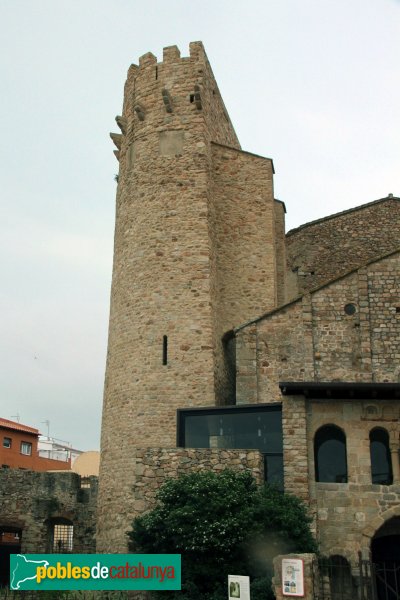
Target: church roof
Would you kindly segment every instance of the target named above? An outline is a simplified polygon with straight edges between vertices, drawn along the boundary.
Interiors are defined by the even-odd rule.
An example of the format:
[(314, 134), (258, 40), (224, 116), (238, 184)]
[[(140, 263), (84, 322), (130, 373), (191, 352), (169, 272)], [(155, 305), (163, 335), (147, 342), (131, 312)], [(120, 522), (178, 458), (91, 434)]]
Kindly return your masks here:
[(232, 330), (235, 333), (250, 325), (251, 325), (285, 309), (299, 301), (307, 294), (312, 294), (356, 272), (361, 269), (394, 255), (400, 253), (400, 247), (395, 250), (385, 253), (367, 262), (341, 274), (334, 278), (324, 282), (311, 290), (294, 298), (288, 302), (256, 317), (240, 325)]
[(322, 223), (329, 220), (349, 214), (380, 203), (393, 200), (400, 201), (400, 197), (393, 196), (393, 194), (388, 194), (388, 196), (380, 199), (351, 208), (328, 216), (311, 221), (291, 230), (287, 232), (286, 236), (288, 237), (310, 226)]

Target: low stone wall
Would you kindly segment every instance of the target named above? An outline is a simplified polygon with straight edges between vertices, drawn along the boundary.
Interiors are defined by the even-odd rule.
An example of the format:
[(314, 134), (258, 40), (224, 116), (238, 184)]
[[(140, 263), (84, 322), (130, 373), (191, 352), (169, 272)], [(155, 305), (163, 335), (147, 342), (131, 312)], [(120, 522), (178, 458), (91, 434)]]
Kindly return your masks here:
[(174, 448), (170, 449), (162, 448), (147, 448), (136, 450), (136, 480), (134, 488), (135, 498), (134, 508), (137, 513), (141, 513), (152, 508), (156, 502), (156, 494), (161, 485), (165, 482), (166, 478), (175, 478), (183, 474), (188, 474), (194, 472), (207, 471), (220, 472), (228, 468), (237, 471), (250, 470), (257, 482), (261, 484), (264, 480), (264, 467), (263, 456), (259, 451), (251, 450), (199, 449)]
[(58, 473), (54, 472), (38, 472), (13, 469), (0, 469), (0, 527), (10, 527), (22, 529), (21, 551), (25, 553), (45, 553), (48, 549), (50, 536), (49, 531), (49, 520), (57, 518), (67, 519), (73, 523), (73, 550), (77, 553), (90, 553), (95, 551), (95, 516), (97, 493), (97, 477), (86, 478), (86, 482), (90, 487), (81, 488), (81, 479), (79, 475), (71, 472)]

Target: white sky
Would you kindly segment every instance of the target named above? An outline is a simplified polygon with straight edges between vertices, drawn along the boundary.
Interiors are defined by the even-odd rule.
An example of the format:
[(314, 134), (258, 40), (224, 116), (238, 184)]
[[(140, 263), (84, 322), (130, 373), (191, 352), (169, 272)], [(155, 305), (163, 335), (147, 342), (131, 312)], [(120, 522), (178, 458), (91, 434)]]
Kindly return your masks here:
[(149, 50), (162, 59), (162, 47), (175, 44), (187, 55), (189, 41), (202, 40), (243, 149), (274, 159), (276, 197), (286, 202), (288, 229), (316, 218), (386, 196), (390, 192), (400, 197), (399, 167), (400, 145), (400, 0), (204, 0), (200, 2), (173, 0), (0, 0), (1, 238), (1, 375), (0, 416), (11, 419), (19, 412), (21, 422), (46, 430), (43, 420), (50, 420), (50, 435), (67, 440), (82, 449), (98, 449), (106, 348), (113, 245), (116, 161), (108, 131), (117, 131), (114, 116), (121, 113), (123, 86), (128, 66)]

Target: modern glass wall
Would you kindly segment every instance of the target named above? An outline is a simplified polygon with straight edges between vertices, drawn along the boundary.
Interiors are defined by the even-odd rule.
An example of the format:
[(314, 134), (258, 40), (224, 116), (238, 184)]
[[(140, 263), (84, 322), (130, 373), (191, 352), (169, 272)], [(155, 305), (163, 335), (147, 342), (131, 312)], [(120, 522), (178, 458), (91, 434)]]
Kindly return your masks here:
[(178, 410), (178, 446), (192, 448), (258, 449), (264, 456), (266, 481), (274, 484), (283, 490), (283, 447), (282, 424), (282, 409), (280, 404), (245, 406), (234, 406), (213, 408)]

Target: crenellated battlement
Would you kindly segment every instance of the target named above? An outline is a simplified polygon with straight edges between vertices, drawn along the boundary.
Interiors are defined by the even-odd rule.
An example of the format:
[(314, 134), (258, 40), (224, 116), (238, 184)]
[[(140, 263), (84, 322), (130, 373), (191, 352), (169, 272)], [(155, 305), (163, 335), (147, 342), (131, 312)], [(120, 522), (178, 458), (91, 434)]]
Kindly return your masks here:
[(181, 54), (179, 48), (175, 45), (167, 47), (163, 47), (163, 61), (164, 63), (171, 62), (176, 62), (181, 59)]
[[(220, 94), (202, 42), (196, 41), (189, 44), (189, 56), (181, 57), (181, 53), (176, 44), (163, 48), (163, 59), (160, 63), (152, 52), (148, 52), (139, 57), (138, 65), (132, 64), (129, 68), (125, 87), (122, 117), (117, 117), (117, 122), (123, 137), (113, 133), (111, 137), (117, 148), (114, 152), (123, 169), (132, 167), (132, 157), (136, 152), (134, 145), (137, 140), (152, 135), (157, 137), (161, 132), (182, 130), (196, 132), (196, 136), (203, 136), (205, 140), (197, 139), (197, 143), (207, 140), (239, 148), (239, 143)], [(128, 161), (124, 160), (127, 154)]]
[(181, 57), (180, 49), (175, 45), (169, 46), (163, 48), (163, 58), (162, 62), (158, 62), (156, 57), (152, 52), (148, 52), (139, 57), (139, 68), (157, 64), (159, 65), (171, 63), (175, 63), (181, 60), (186, 61), (190, 60), (198, 62), (208, 60), (202, 41), (196, 41), (189, 44), (189, 56)]

